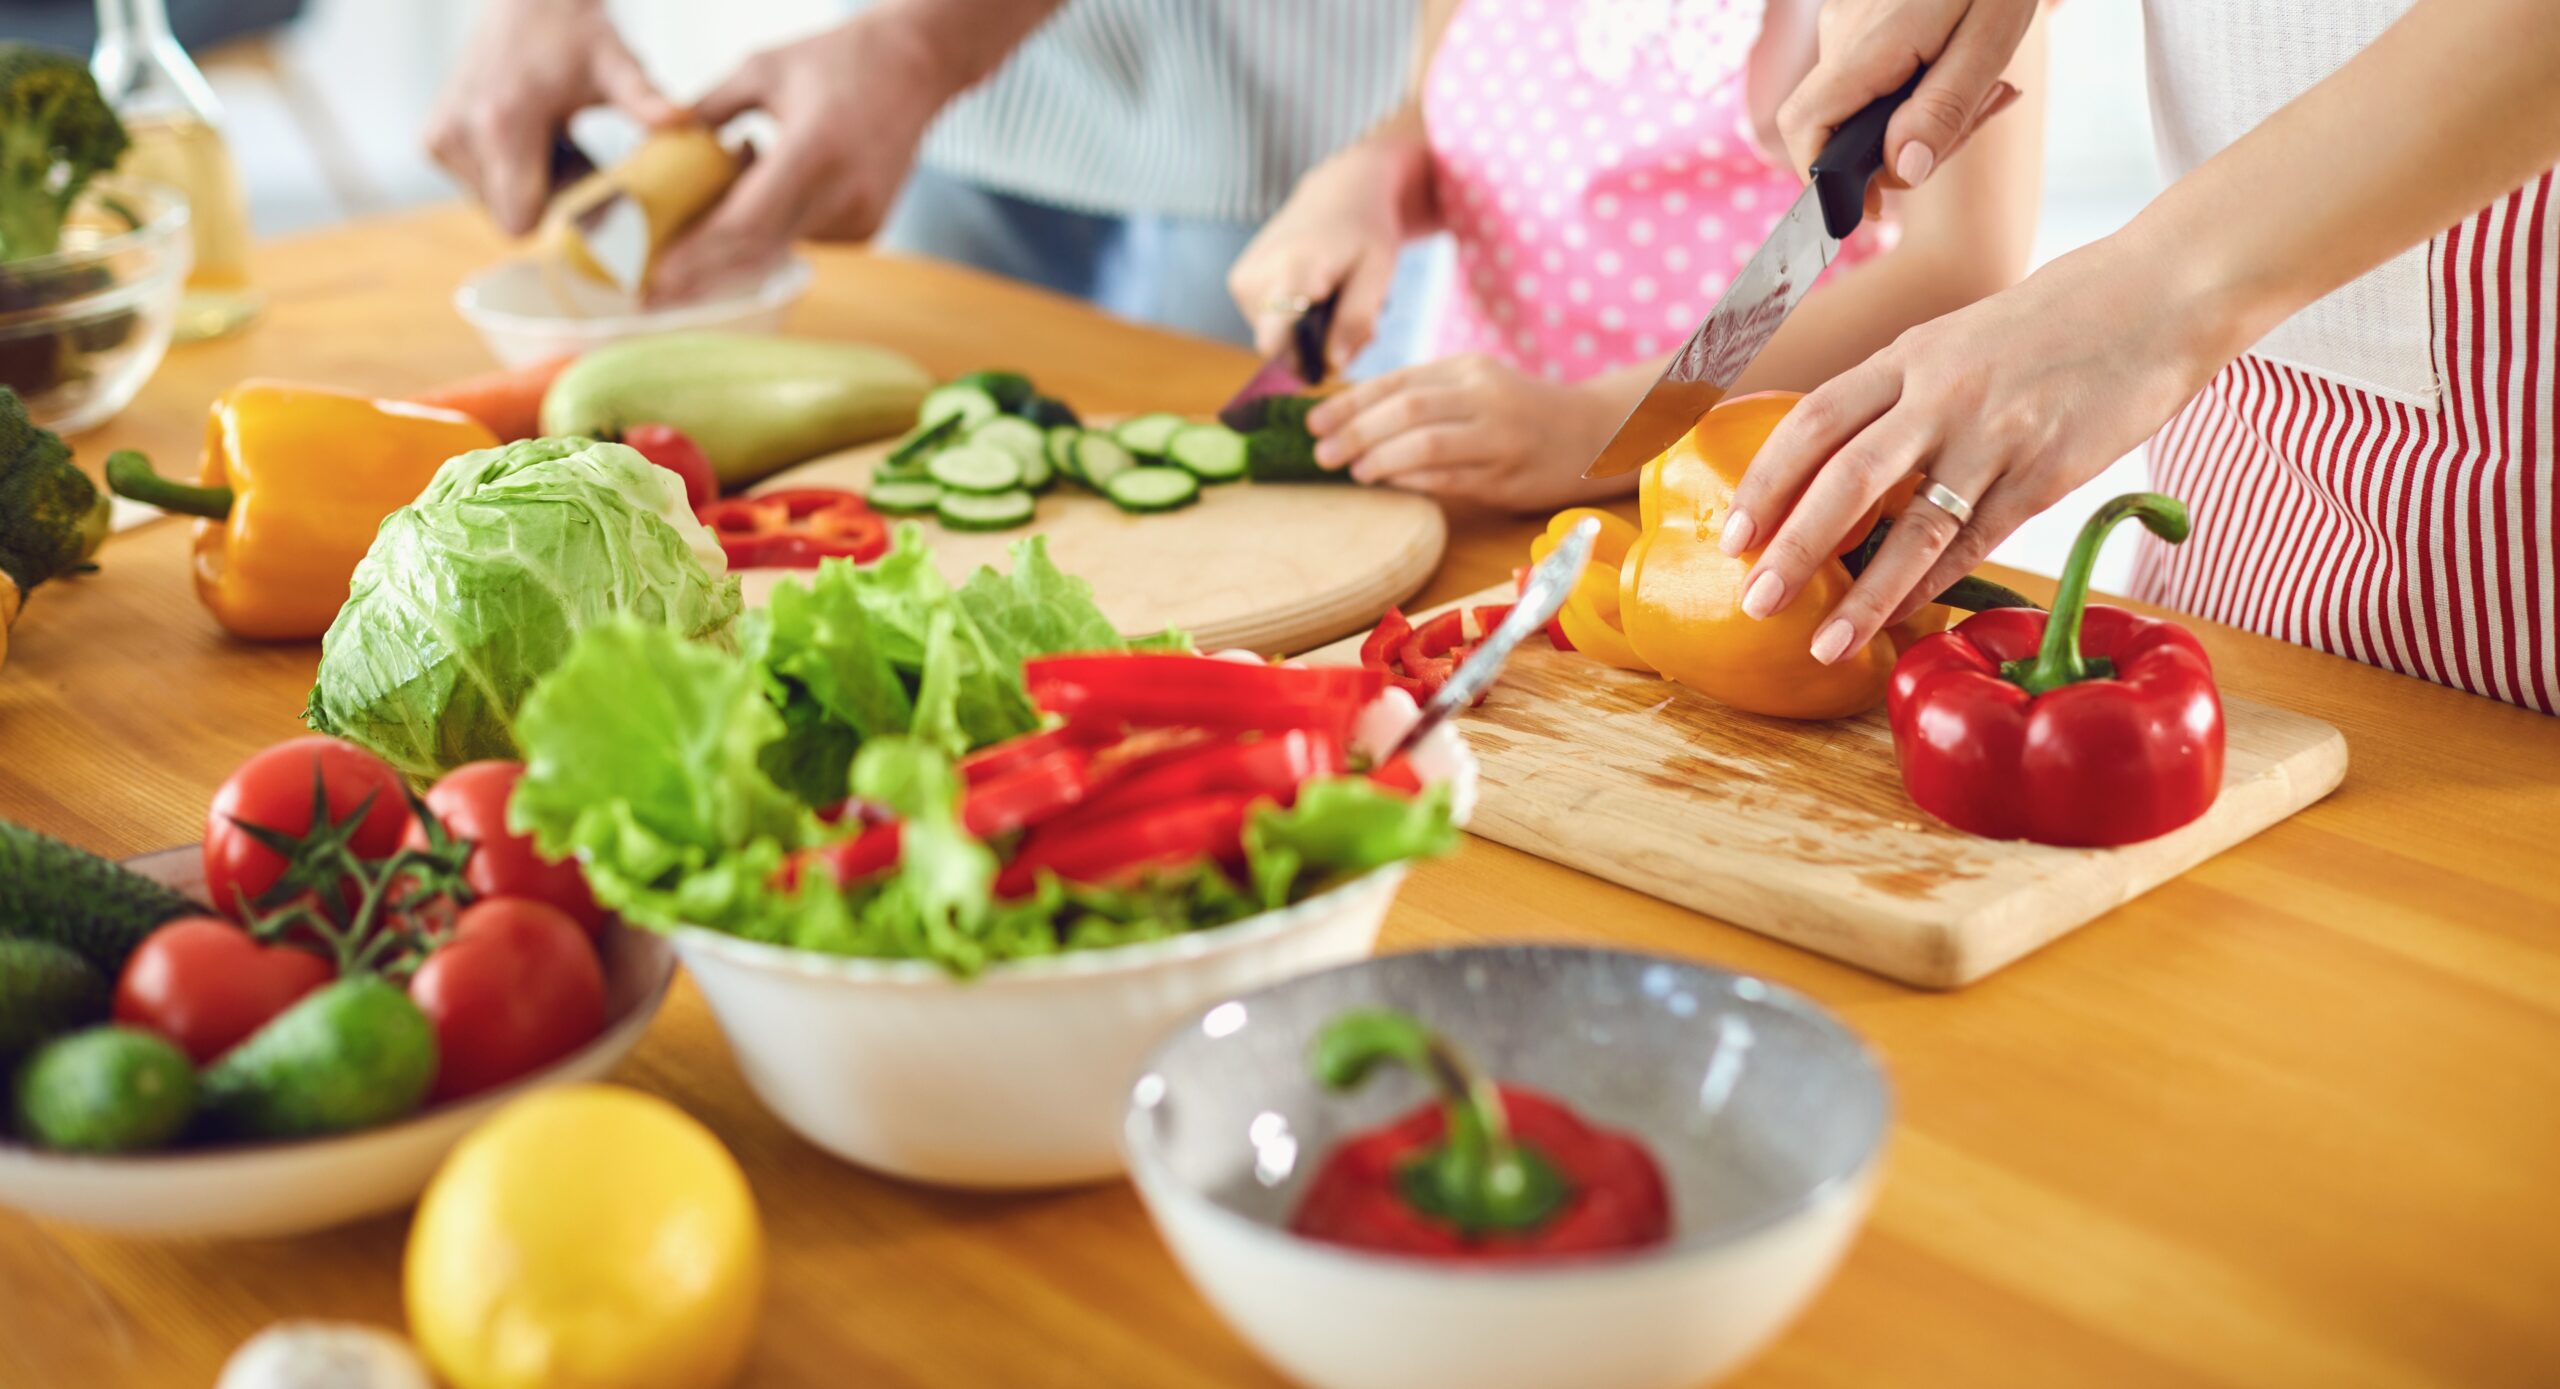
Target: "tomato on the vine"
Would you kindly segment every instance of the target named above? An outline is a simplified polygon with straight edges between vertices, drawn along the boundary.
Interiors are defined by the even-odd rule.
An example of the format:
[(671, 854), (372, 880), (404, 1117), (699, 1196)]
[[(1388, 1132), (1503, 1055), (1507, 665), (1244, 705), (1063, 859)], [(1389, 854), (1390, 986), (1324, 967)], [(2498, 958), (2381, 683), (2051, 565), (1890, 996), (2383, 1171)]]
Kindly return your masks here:
[[(218, 910), (238, 913), (298, 872), (311, 892), (333, 882), (351, 899), (354, 886), (327, 863), (327, 848), (340, 841), (360, 859), (383, 860), (398, 851), (412, 819), (400, 777), (386, 762), (351, 743), (316, 733), (274, 744), (242, 762), (216, 792), (208, 812), (202, 853), (208, 898)], [(297, 865), (245, 826), (312, 843), (315, 861)], [(319, 805), (315, 816), (315, 778)]]
[[(477, 898), (521, 898), (545, 903), (570, 916), (591, 937), (601, 929), (606, 914), (594, 900), (575, 860), (544, 860), (528, 838), (507, 827), (507, 805), (525, 769), (519, 762), (493, 760), (467, 764), (448, 773), (425, 794), (424, 805), (452, 837), (475, 845), (464, 866), (463, 879)], [(425, 825), (413, 821), (407, 834), (410, 847), (426, 848), (429, 840)]]
[(214, 917), (184, 917), (158, 927), (135, 949), (118, 977), (112, 1012), (117, 1022), (158, 1033), (177, 1045), (198, 1065), (210, 1063), (302, 997), (334, 978), (335, 968), (319, 955), (288, 945), (264, 945), (234, 923)]
[(597, 952), (576, 922), (554, 907), (528, 900), (492, 897), (462, 911), (451, 937), (429, 954), (410, 983), (410, 995), (435, 1026), (440, 1062), (430, 1100), (439, 1101), (473, 1094), (509, 1082), (568, 1055), (601, 1033), (604, 1021), (604, 980)]

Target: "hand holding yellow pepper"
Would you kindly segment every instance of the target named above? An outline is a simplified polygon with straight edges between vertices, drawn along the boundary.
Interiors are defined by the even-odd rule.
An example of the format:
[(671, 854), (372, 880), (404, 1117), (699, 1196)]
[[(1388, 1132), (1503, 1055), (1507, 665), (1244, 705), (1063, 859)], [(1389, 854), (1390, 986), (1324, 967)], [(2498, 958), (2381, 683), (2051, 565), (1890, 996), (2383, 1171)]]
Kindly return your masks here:
[(107, 470), (110, 487), (121, 495), (195, 517), (194, 568), (198, 596), (223, 627), (240, 636), (271, 641), (321, 636), (347, 598), (351, 574), (388, 513), (414, 500), (446, 458), (499, 443), (486, 427), (456, 412), (282, 382), (250, 381), (233, 388), (212, 406), (197, 487), (161, 479), (140, 461)]

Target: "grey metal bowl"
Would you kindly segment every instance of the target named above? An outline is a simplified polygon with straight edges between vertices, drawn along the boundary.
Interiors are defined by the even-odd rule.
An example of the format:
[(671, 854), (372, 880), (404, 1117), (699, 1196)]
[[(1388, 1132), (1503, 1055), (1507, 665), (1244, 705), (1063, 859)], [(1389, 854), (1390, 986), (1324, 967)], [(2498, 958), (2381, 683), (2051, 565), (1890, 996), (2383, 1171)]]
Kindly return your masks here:
[[(1134, 1087), (1123, 1140), (1143, 1198), (1194, 1279), (1247, 1338), (1302, 1382), (1343, 1388), (1416, 1384), (1638, 1386), (1694, 1384), (1739, 1362), (1785, 1323), (1827, 1276), (1862, 1217), (1890, 1117), (1889, 1087), (1871, 1052), (1817, 1004), (1764, 981), (1681, 960), (1580, 947), (1509, 945), (1387, 956), (1292, 980), (1218, 1004), (1158, 1045)], [(1311, 1039), (1338, 1012), (1388, 1005), (1424, 1018), (1465, 1047), (1492, 1076), (1557, 1094), (1597, 1124), (1638, 1134), (1651, 1147), (1671, 1189), (1675, 1237), (1662, 1248), (1617, 1258), (1493, 1269), (1366, 1254), (1289, 1235), (1284, 1222), (1325, 1153), (1349, 1133), (1389, 1121), (1428, 1098), (1422, 1083), (1403, 1073), (1383, 1074), (1349, 1097), (1325, 1093), (1308, 1070)]]

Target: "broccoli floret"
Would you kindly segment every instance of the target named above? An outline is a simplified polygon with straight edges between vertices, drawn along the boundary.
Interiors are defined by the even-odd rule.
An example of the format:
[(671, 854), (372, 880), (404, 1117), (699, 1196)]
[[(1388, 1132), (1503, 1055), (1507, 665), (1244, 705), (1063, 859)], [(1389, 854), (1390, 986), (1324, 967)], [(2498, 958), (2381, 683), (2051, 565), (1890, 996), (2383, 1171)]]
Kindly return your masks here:
[(123, 124), (104, 97), (84, 61), (77, 56), (32, 45), (0, 42), (0, 263), (51, 254), (59, 248), (62, 225), (90, 179), (115, 167), (129, 143)]
[(1246, 437), (1249, 477), (1258, 482), (1349, 481), (1348, 472), (1324, 469), (1314, 458), (1315, 442), (1305, 423), (1307, 415), (1320, 398), (1306, 395), (1275, 395), (1257, 400), (1242, 408), (1230, 422)]
[(108, 499), (72, 461), (71, 452), (59, 436), (34, 424), (16, 391), (0, 385), (0, 569), (21, 591), (84, 566), (105, 538), (109, 512)]

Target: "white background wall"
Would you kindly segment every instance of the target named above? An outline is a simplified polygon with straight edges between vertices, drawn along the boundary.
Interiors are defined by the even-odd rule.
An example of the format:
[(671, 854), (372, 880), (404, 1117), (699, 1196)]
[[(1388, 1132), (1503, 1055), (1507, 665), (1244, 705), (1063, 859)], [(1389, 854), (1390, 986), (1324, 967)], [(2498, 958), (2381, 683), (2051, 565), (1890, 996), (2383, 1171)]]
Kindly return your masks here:
[[(418, 150), (418, 132), (443, 76), (459, 58), (472, 4), (450, 0), (315, 0), (314, 12), (286, 45), (293, 71), (352, 152), (371, 192), (370, 207), (350, 207), (332, 192), (308, 138), (272, 82), (248, 69), (212, 64), (260, 233), (270, 235), (326, 224), (355, 211), (404, 206), (452, 195), (452, 188)], [(2054, 11), (2047, 180), (2037, 260), (2046, 260), (2123, 225), (2158, 187), (2144, 102), (2140, 7), (2127, 0), (2082, 0)], [(826, 23), (843, 12), (839, 0), (615, 0), (614, 11), (664, 86), (679, 99), (700, 93), (746, 53)], [(2139, 459), (2126, 460), (2013, 538), (1997, 557), (2043, 573), (2055, 571), (2079, 522), (2098, 499), (2140, 485)], [(2132, 541), (2120, 536), (2100, 574), (2101, 587), (2121, 588)]]

